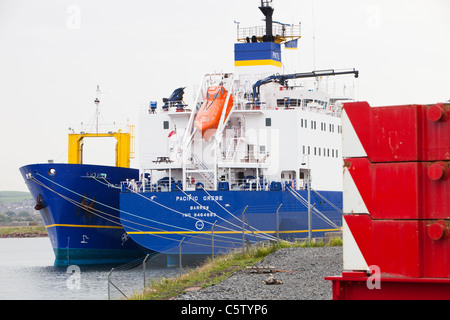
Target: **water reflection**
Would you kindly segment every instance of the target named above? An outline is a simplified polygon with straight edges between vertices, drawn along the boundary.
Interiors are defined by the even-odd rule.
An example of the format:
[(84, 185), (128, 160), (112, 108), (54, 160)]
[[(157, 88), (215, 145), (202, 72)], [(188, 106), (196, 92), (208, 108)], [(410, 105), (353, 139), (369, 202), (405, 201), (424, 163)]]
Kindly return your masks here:
[[(79, 278), (75, 278), (72, 272), (67, 273), (67, 267), (56, 267), (52, 266), (54, 257), (52, 249), (47, 238), (36, 238), (32, 239), (0, 239), (0, 299), (53, 300), (108, 300), (108, 275), (113, 267), (117, 269), (111, 274), (111, 281), (122, 291), (127, 295), (143, 290), (144, 284), (142, 264), (131, 269), (124, 270), (118, 265), (84, 266), (79, 267)], [(167, 268), (152, 264), (151, 258), (146, 265), (146, 278), (148, 284), (151, 278), (172, 277), (179, 273), (178, 268)], [(118, 299), (123, 298), (122, 294), (111, 286), (111, 299)]]

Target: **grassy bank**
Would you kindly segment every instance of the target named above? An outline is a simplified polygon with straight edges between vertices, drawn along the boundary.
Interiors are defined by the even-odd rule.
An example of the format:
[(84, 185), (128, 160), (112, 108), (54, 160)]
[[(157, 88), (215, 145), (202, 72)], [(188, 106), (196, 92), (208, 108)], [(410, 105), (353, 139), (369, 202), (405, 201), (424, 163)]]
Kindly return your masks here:
[(210, 258), (204, 264), (185, 273), (175, 278), (165, 279), (152, 279), (150, 285), (142, 292), (135, 293), (130, 299), (135, 300), (162, 300), (171, 298), (183, 293), (187, 288), (194, 287), (198, 287), (205, 288), (214, 284), (217, 284), (225, 280), (235, 272), (244, 269), (248, 266), (251, 266), (261, 261), (267, 256), (279, 249), (291, 247), (311, 247), (338, 246), (342, 245), (342, 239), (332, 239), (329, 243), (319, 242), (280, 242), (264, 247), (255, 247), (248, 250), (243, 254), (242, 252), (237, 252), (219, 256), (213, 260)]
[(31, 200), (33, 199), (30, 193), (29, 192), (11, 191), (0, 191), (0, 201), (7, 202), (18, 202), (27, 200)]
[(41, 235), (47, 234), (46, 228), (42, 226), (24, 226), (22, 227), (0, 227), (0, 237), (25, 237), (35, 235)]

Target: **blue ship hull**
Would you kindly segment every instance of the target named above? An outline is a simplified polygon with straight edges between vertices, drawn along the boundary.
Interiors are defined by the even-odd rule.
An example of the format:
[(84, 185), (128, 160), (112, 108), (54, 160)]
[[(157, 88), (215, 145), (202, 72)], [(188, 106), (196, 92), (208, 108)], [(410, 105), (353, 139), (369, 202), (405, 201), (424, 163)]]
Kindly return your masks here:
[[(121, 215), (122, 225), (134, 241), (147, 248), (161, 253), (172, 254), (178, 254), (180, 242), (182, 254), (211, 254), (214, 240), (214, 252), (218, 254), (226, 252), (234, 248), (242, 248), (243, 238), (245, 243), (276, 239), (277, 235), (282, 239), (308, 238), (308, 207), (301, 203), (291, 191), (209, 191), (199, 190), (191, 192), (174, 191), (170, 192), (128, 193), (124, 192), (120, 195)], [(342, 223), (342, 213), (335, 209), (329, 202), (342, 210), (342, 192), (318, 191), (329, 203), (311, 191), (311, 202), (324, 216), (312, 214), (312, 237), (321, 237), (326, 232), (340, 230)], [(308, 191), (302, 190), (296, 193), (306, 199)], [(278, 233), (277, 230), (277, 210), (282, 203), (278, 216)], [(245, 220), (243, 233), (243, 212)], [(335, 223), (330, 225), (329, 221)]]
[(125, 263), (146, 255), (141, 247), (129, 238), (119, 221), (119, 200), (120, 190), (111, 186), (116, 185), (126, 179), (138, 179), (139, 170), (134, 169), (94, 165), (62, 164), (52, 164), (35, 164), (22, 167), (20, 171), (32, 195), (36, 200), (36, 209), (40, 211), (46, 227), (55, 255), (55, 266), (81, 265), (88, 264), (106, 264)]

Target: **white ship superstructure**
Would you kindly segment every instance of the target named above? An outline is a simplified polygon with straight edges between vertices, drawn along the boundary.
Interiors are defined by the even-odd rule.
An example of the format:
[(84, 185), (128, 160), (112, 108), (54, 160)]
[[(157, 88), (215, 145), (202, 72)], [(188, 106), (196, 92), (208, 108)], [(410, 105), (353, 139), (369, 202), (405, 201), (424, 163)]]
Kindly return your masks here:
[[(182, 102), (175, 102), (165, 110), (161, 108), (147, 112), (140, 117), (141, 157), (141, 172), (149, 179), (144, 188), (153, 188), (161, 178), (168, 177), (180, 182), (183, 190), (194, 190), (196, 184), (201, 183), (206, 189), (217, 190), (219, 182), (224, 181), (229, 183), (230, 190), (243, 190), (250, 182), (255, 190), (267, 188), (271, 181), (279, 181), (284, 185), (289, 182), (297, 189), (305, 188), (305, 180), (309, 169), (313, 172), (312, 187), (317, 190), (342, 191), (341, 125), (341, 105), (340, 101), (317, 89), (308, 89), (303, 86), (292, 87), (273, 82), (262, 85), (259, 102), (254, 101), (253, 86), (249, 86), (247, 79), (254, 75), (237, 74), (208, 74), (204, 76), (203, 82), (193, 107), (187, 106)], [(206, 99), (208, 88), (219, 85), (224, 87), (233, 98), (233, 106), (229, 115), (225, 118), (226, 108), (223, 108), (218, 127), (204, 134), (193, 124), (199, 108)], [(322, 74), (328, 74), (333, 71), (316, 72), (318, 77)], [(251, 182), (244, 181), (247, 176), (254, 177)], [(208, 134), (212, 136), (206, 141), (204, 136)], [(168, 184), (166, 188), (171, 189), (172, 184)]]
[[(163, 106), (154, 100), (140, 117), (139, 129), (140, 145), (140, 181), (128, 181), (122, 185), (121, 204), (121, 220), (131, 238), (148, 249), (169, 254), (181, 251), (191, 254), (222, 253), (231, 248), (242, 246), (246, 234), (251, 234), (247, 242), (274, 239), (274, 234), (282, 238), (297, 238), (314, 235), (323, 236), (324, 232), (338, 230), (341, 226), (342, 190), (341, 101), (348, 101), (351, 97), (330, 95), (327, 89), (328, 78), (344, 75), (359, 76), (356, 70), (329, 70), (284, 74), (282, 62), (282, 45), (289, 46), (300, 39), (300, 25), (273, 24), (271, 1), (261, 1), (261, 10), (266, 18), (266, 28), (238, 28), (238, 41), (235, 45), (235, 71), (228, 73), (211, 73), (203, 76), (192, 104), (184, 101), (184, 88), (177, 88), (170, 97), (163, 100)], [(215, 245), (211, 250), (210, 245), (213, 237)]]

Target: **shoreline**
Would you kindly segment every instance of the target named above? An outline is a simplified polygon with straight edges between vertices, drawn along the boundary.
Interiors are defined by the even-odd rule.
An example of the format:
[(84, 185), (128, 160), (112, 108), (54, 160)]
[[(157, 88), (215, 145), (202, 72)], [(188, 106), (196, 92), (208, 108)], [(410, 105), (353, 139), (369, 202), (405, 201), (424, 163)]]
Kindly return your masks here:
[(42, 226), (31, 226), (19, 227), (10, 226), (6, 227), (0, 227), (0, 238), (31, 238), (44, 237), (48, 237), (48, 233), (46, 232), (46, 228)]
[(46, 233), (26, 233), (14, 232), (16, 233), (1, 234), (0, 237), (1, 239), (6, 238), (37, 238), (48, 237), (48, 234)]

